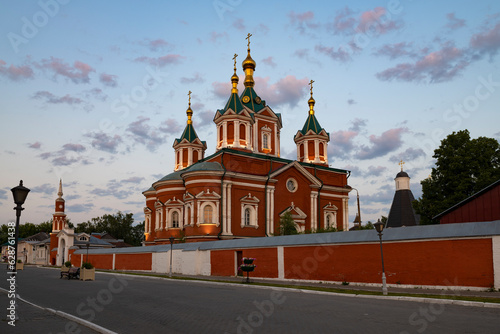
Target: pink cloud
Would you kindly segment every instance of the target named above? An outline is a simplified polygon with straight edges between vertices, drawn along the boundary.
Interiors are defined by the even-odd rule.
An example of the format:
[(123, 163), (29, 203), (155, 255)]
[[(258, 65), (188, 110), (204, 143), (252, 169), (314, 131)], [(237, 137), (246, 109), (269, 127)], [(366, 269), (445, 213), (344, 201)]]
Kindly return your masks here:
[(490, 29), (474, 35), (471, 37), (470, 44), (471, 47), (476, 50), (482, 55), (485, 54), (489, 54), (490, 58), (491, 58), (497, 54), (500, 48), (500, 23), (497, 23), (494, 27)]
[(355, 147), (354, 140), (359, 133), (356, 131), (351, 131), (340, 130), (330, 134), (331, 141), (329, 147), (329, 151), (331, 151), (330, 155), (335, 155), (333, 156), (344, 158), (349, 156)]
[(161, 67), (163, 67), (170, 64), (177, 64), (181, 62), (185, 57), (182, 56), (177, 54), (170, 54), (160, 57), (151, 57), (143, 56), (139, 57), (134, 60), (136, 62), (140, 62), (148, 64), (152, 66)]
[(37, 99), (44, 99), (46, 103), (57, 104), (67, 104), (71, 105), (75, 104), (79, 104), (84, 103), (82, 102), (84, 101), (79, 98), (73, 97), (68, 94), (64, 96), (60, 97), (58, 97), (51, 93), (47, 91), (39, 91), (34, 94), (32, 98)]
[(228, 32), (218, 33), (214, 31), (213, 30), (210, 34), (210, 40), (212, 43), (216, 43), (217, 42), (221, 39), (225, 39), (228, 40), (229, 38), (229, 37), (227, 33)]
[(140, 43), (146, 46), (152, 51), (157, 52), (155, 51), (159, 51), (171, 46), (172, 45), (163, 39), (161, 39), (149, 40), (149, 39), (144, 42)]
[(360, 17), (358, 27), (357, 25), (357, 30), (366, 34), (372, 33), (379, 34), (385, 34), (393, 30), (401, 29), (402, 23), (389, 19), (390, 15), (386, 16), (387, 10), (383, 7), (377, 7), (372, 10), (363, 12)]
[(9, 67), (6, 67), (6, 62), (0, 59), (0, 75), (4, 76), (14, 81), (29, 79), (33, 79), (33, 71), (30, 67), (26, 65), (20, 66), (18, 67), (11, 64)]
[(298, 32), (304, 33), (306, 29), (307, 28), (311, 29), (315, 29), (319, 27), (319, 24), (313, 22), (314, 17), (314, 13), (312, 11), (308, 11), (303, 13), (296, 13), (292, 11), (287, 15), (289, 16), (291, 25), (296, 27), (295, 28), (300, 31)]
[(41, 147), (41, 143), (37, 141), (37, 142), (30, 144), (28, 144), (28, 147), (31, 148), (36, 149), (40, 149)]
[(181, 83), (185, 84), (202, 83), (205, 81), (201, 75), (199, 74), (201, 73), (196, 73), (191, 77), (182, 77), (180, 80)]
[(347, 6), (339, 11), (335, 17), (333, 23), (329, 25), (329, 28), (334, 31), (335, 34), (343, 33), (344, 34), (352, 34), (353, 31), (356, 24), (356, 19), (351, 16), (355, 13)]
[(380, 56), (388, 56), (391, 60), (402, 57), (414, 57), (419, 56), (417, 52), (413, 50), (413, 43), (401, 42), (400, 43), (388, 44), (383, 45), (379, 49), (374, 52), (375, 55)]
[(383, 156), (401, 147), (403, 143), (401, 138), (403, 134), (408, 132), (408, 128), (397, 128), (395, 129), (391, 129), (386, 131), (379, 136), (373, 135), (369, 136), (370, 146), (363, 145), (360, 147), (360, 151), (355, 154), (355, 157), (362, 160), (371, 159)]
[(276, 67), (276, 63), (274, 61), (272, 56), (271, 56), (269, 57), (268, 57), (262, 60), (263, 63), (272, 67)]
[(99, 78), (100, 82), (109, 87), (116, 87), (117, 85), (117, 77), (118, 76), (104, 73), (101, 73)]
[(242, 19), (238, 19), (234, 21), (233, 20), (232, 26), (238, 30), (241, 31), (246, 31), (246, 27)]
[(463, 27), (466, 25), (464, 19), (460, 19), (456, 18), (455, 13), (448, 13), (446, 16), (448, 21), (446, 25), (446, 27), (450, 30), (455, 30), (459, 28)]
[(337, 48), (333, 47), (326, 47), (321, 45), (317, 45), (316, 44), (315, 49), (316, 52), (324, 54), (329, 57), (336, 61), (345, 62), (352, 60), (351, 55), (356, 50), (351, 48), (351, 47), (342, 46)]
[(296, 106), (304, 98), (304, 104), (308, 103), (305, 98), (308, 88), (308, 84), (309, 80), (307, 78), (299, 79), (292, 75), (288, 75), (274, 84), (269, 84), (269, 78), (255, 77), (255, 90), (271, 107), (275, 106), (288, 105), (292, 107)]
[(52, 57), (49, 59), (42, 59), (40, 63), (35, 63), (35, 66), (43, 70), (51, 71), (54, 75), (54, 78), (61, 76), (66, 78), (77, 84), (82, 83), (89, 83), (90, 79), (89, 74), (95, 71), (91, 66), (85, 63), (78, 61), (74, 62), (73, 66), (66, 63), (61, 59)]
[(437, 51), (428, 53), (420, 58), (414, 63), (405, 63), (399, 64), (394, 67), (385, 70), (376, 74), (377, 78), (384, 81), (398, 80), (399, 81), (414, 81), (419, 82), (425, 80), (434, 83), (449, 81), (461, 74), (467, 67), (470, 63), (468, 56), (464, 51), (453, 46), (454, 45), (447, 44)]

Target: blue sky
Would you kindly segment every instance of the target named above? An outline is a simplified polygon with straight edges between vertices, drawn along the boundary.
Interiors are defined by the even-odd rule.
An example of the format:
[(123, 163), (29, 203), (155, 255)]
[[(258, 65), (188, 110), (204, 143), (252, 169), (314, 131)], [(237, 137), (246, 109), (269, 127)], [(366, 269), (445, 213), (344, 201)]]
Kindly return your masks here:
[[(468, 129), (473, 137), (485, 136), (500, 139), (499, 119), (500, 91), (500, 3), (496, 1), (355, 1), (290, 1), (286, 2), (229, 0), (211, 1), (42, 1), (0, 1), (0, 87), (1, 91), (0, 154), (0, 224), (15, 219), (10, 191), (22, 179), (31, 190), (21, 220), (38, 223), (51, 219), (59, 178), (63, 179), (67, 215), (74, 224), (108, 213), (133, 212), (137, 222), (143, 219), (144, 198), (142, 192), (159, 178), (173, 171), (173, 140), (181, 135), (186, 122), (187, 92), (192, 91), (193, 120), (199, 137), (208, 143), (207, 156), (215, 151), (213, 115), (229, 98), (234, 53), (238, 54), (238, 75), (243, 76), (241, 64), (246, 55), (246, 33), (252, 33), (251, 44), (252, 56), (257, 64), (255, 75), (257, 93), (276, 111), (282, 114), (284, 125), (281, 134), (282, 157), (296, 159), (296, 149), (292, 138), (305, 122), (308, 113), (309, 81), (313, 79), (316, 116), (331, 137), (328, 150), (330, 166), (353, 171), (348, 183), (359, 190), (363, 222), (388, 214), (394, 191), (394, 177), (400, 169), (397, 162), (404, 160), (415, 198), (421, 195), (420, 181), (429, 175), (434, 162), (431, 155), (442, 139), (454, 131)], [(356, 210), (355, 192), (351, 192), (350, 222)]]

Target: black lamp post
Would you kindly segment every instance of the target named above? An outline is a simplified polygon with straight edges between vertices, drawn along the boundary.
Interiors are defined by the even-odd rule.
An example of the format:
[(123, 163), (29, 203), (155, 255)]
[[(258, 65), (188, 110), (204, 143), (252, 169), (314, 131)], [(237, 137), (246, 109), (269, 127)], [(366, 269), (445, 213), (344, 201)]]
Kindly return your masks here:
[(90, 242), (90, 241), (91, 240), (87, 241), (86, 246), (87, 250), (86, 259), (87, 264), (88, 262), (88, 254)]
[(359, 197), (359, 193), (357, 189), (352, 187), (348, 185), (345, 185), (344, 188), (352, 190), (356, 190), (357, 194), (357, 203), (358, 219), (359, 219), (358, 222), (359, 225), (358, 226), (359, 230), (361, 230), (361, 226), (362, 220), (361, 222), (360, 206)]
[(16, 207), (13, 209), (16, 210), (16, 214), (15, 237), (15, 259), (14, 267), (11, 269), (14, 275), (17, 273), (17, 267), (16, 269), (18, 257), (18, 241), (19, 227), (21, 211), (25, 209), (21, 207), (24, 203), (30, 190), (23, 186), (23, 181), (21, 180), (18, 186), (11, 189)]
[(172, 277), (172, 262), (173, 244), (175, 239), (172, 235), (170, 238), (169, 236), (170, 246), (171, 244), (170, 257), (170, 266), (169, 277)]
[(382, 232), (384, 228), (384, 224), (378, 220), (374, 225), (375, 228), (378, 234), (380, 241), (380, 245), (382, 264), (382, 278), (383, 288), (382, 286), (383, 295), (387, 295), (388, 292), (386, 284), (386, 279), (384, 265), (383, 251), (382, 242)]

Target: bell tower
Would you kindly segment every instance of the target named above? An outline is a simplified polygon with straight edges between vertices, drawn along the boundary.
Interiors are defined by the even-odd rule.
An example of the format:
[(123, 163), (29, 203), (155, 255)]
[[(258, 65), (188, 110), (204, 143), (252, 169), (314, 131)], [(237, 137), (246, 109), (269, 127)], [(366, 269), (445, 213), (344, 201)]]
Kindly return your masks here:
[(302, 162), (324, 165), (328, 165), (328, 158), (327, 151), (328, 143), (330, 140), (329, 133), (322, 128), (315, 116), (315, 111), (314, 109), (315, 101), (313, 97), (313, 80), (309, 82), (311, 98), (308, 100), (309, 108), (309, 115), (302, 129), (298, 131), (294, 138), (294, 140), (297, 146), (297, 161)]

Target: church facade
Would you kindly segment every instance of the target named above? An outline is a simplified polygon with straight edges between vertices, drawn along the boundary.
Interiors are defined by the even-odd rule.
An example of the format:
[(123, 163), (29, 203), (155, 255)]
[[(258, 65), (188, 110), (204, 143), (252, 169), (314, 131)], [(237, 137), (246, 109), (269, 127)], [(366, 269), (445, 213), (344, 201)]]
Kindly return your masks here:
[(216, 111), (214, 118), (217, 136), (214, 154), (205, 157), (206, 143), (198, 138), (192, 122), (193, 112), (189, 98), (186, 127), (180, 138), (174, 140), (175, 170), (152, 184), (151, 188), (143, 192), (146, 200), (145, 212), (145, 245), (170, 243), (170, 238), (189, 242), (279, 235), (280, 219), (289, 212), (294, 221), (296, 229), (301, 232), (333, 227), (342, 230), (348, 230), (348, 194), (351, 189), (347, 185), (348, 171), (329, 167), (327, 150), (330, 136), (316, 118), (311, 80), (311, 96), (308, 101), (309, 109), (304, 125), (293, 138), (297, 148), (297, 160), (292, 160), (280, 158), (280, 131), (282, 127), (282, 116), (267, 105), (257, 92), (253, 76), (256, 65), (250, 54), (250, 42), (248, 42), (247, 56), (242, 65), (245, 74), (244, 89), (240, 95), (237, 88), (239, 79), (236, 73), (236, 54), (234, 58), (234, 73), (231, 78), (232, 88), (228, 93), (228, 100), (224, 108)]

